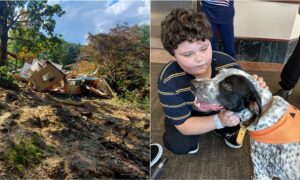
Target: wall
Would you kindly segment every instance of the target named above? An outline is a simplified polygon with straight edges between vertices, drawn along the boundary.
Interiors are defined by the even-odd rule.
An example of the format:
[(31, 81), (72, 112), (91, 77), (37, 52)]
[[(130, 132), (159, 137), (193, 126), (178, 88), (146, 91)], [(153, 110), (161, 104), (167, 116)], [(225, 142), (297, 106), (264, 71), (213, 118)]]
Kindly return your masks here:
[(296, 38), (298, 38), (300, 34), (300, 16), (299, 14), (300, 12), (295, 15), (295, 17), (296, 15), (294, 25), (291, 35), (291, 39)]
[[(235, 21), (234, 25), (236, 37), (259, 38), (275, 39), (284, 40), (289, 40), (297, 38), (300, 33), (300, 28), (298, 10), (299, 4), (291, 3), (272, 2), (262, 1), (235, 1)], [(296, 15), (298, 16), (296, 19)]]
[[(297, 43), (300, 32), (300, 17), (298, 13), (299, 4), (295, 3), (296, 1), (292, 3), (287, 3), (264, 1), (241, 1), (235, 0), (235, 12), (236, 12), (234, 21), (235, 39), (236, 59), (240, 61), (265, 62), (279, 63), (281, 64), (285, 63), (293, 51)], [(192, 8), (196, 9), (196, 1), (159, 1), (153, 0), (151, 3), (151, 49), (163, 49), (160, 40), (160, 25), (161, 21), (173, 8), (178, 7)], [(151, 51), (151, 55), (157, 59), (162, 56), (163, 51), (156, 51), (158, 52)], [(164, 58), (169, 60), (170, 56), (167, 53)], [(221, 42), (219, 42), (219, 50), (222, 50)], [(296, 0), (298, 1), (300, 4), (300, 0)]]
[(268, 62), (284, 64), (288, 59), (292, 53), (297, 43), (300, 32), (300, 18), (298, 13), (299, 5), (295, 0), (293, 3), (288, 3), (264, 1), (235, 1), (235, 11), (236, 11), (234, 24), (235, 32), (235, 39), (236, 59), (241, 61), (264, 62)]

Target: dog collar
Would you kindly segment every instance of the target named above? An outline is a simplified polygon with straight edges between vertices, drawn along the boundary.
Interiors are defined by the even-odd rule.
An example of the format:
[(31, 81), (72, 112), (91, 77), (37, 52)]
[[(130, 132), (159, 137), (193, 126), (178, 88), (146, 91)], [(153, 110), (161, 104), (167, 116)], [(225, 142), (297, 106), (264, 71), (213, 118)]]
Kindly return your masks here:
[(272, 97), (269, 102), (265, 104), (262, 108), (262, 113), (260, 114), (264, 114), (272, 105), (274, 98)]
[(240, 123), (240, 127), (237, 137), (236, 141), (240, 146), (243, 142), (243, 140), (245, 136), (246, 132), (246, 130), (247, 130), (245, 125), (242, 124), (244, 123)]

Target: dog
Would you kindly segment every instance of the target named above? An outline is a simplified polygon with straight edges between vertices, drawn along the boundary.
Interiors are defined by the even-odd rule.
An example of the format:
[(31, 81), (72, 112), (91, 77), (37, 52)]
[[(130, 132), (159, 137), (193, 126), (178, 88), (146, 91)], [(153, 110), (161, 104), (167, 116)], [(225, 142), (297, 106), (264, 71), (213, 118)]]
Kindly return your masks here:
[(256, 80), (249, 74), (240, 69), (223, 69), (213, 78), (208, 80), (202, 79), (198, 79), (192, 80), (192, 91), (195, 96), (195, 108), (205, 106), (206, 111), (209, 111), (209, 107), (222, 107), (223, 109), (233, 111), (240, 117), (242, 126), (246, 127), (250, 136), (251, 154), (252, 161), (254, 168), (253, 179), (271, 179), (275, 177), (282, 179), (300, 179), (300, 113), (298, 109), (290, 104), (282, 98), (278, 96), (272, 96), (272, 93), (266, 88), (261, 88)]

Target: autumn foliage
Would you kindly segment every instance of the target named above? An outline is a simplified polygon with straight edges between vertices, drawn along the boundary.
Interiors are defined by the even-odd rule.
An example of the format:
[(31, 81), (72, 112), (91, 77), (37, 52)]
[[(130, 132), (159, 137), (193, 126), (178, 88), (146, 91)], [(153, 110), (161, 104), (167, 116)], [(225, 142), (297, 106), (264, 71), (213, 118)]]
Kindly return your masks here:
[(118, 25), (108, 33), (89, 34), (88, 39), (89, 41), (87, 46), (82, 48), (81, 51), (80, 56), (93, 60), (100, 67), (99, 74), (106, 77), (112, 87), (117, 93), (119, 97), (125, 97), (130, 94), (134, 93), (137, 97), (144, 98), (149, 97), (149, 26), (129, 26), (126, 24)]

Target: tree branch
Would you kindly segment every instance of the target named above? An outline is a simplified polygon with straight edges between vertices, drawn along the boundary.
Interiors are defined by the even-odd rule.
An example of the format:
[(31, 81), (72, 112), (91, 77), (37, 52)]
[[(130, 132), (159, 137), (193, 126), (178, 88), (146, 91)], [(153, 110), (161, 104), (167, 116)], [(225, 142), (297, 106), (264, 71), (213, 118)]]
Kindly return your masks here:
[(18, 20), (21, 16), (25, 14), (29, 14), (29, 12), (27, 11), (24, 12), (19, 14), (8, 27), (9, 30)]
[(7, 52), (8, 54), (9, 55), (17, 59), (19, 59), (16, 54), (10, 53), (12, 52)]
[(15, 54), (10, 52), (6, 52), (9, 53), (7, 54), (14, 58), (22, 61), (26, 61), (25, 60), (20, 58)]
[(25, 21), (17, 21), (15, 22), (22, 23), (31, 22), (27, 20), (23, 20)]
[(13, 40), (18, 40), (26, 42), (33, 44), (30, 40), (28, 40), (16, 37), (15, 38), (9, 37), (8, 38), (8, 39)]

